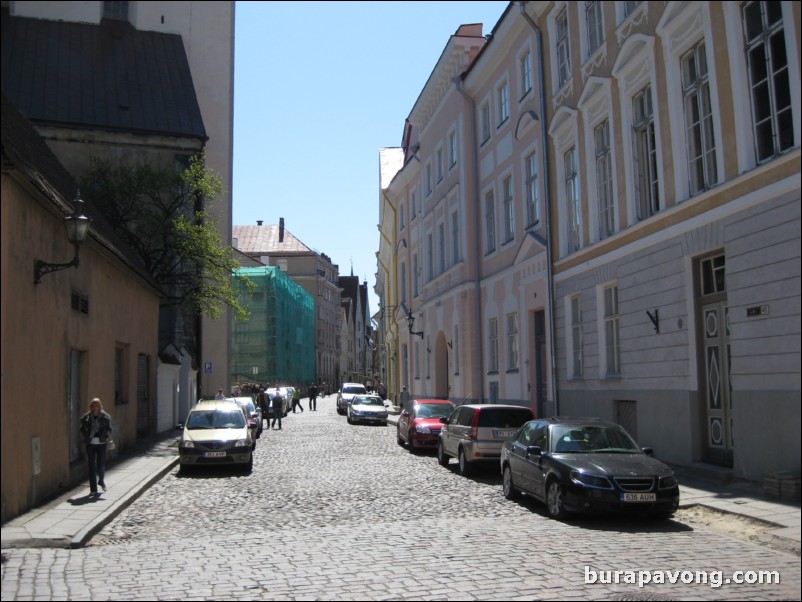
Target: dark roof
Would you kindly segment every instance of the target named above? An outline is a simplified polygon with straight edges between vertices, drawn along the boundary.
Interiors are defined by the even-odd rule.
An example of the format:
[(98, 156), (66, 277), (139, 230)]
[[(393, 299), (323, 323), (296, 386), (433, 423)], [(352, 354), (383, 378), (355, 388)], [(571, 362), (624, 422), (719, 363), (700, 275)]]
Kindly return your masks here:
[[(78, 190), (77, 184), (24, 115), (17, 110), (4, 93), (0, 94), (2, 109), (2, 124), (0, 128), (0, 144), (3, 172), (13, 169), (27, 180), (65, 217), (73, 213), (73, 202)], [(134, 254), (117, 236), (109, 224), (93, 206), (89, 200), (84, 205), (84, 213), (92, 219), (89, 235), (112, 253), (157, 291), (161, 292), (160, 287), (145, 269)]]
[(14, 17), (2, 10), (2, 89), (12, 102), (33, 122), (64, 127), (166, 135), (207, 139), (182, 39), (179, 35), (137, 30), (127, 22), (105, 20), (99, 25)]

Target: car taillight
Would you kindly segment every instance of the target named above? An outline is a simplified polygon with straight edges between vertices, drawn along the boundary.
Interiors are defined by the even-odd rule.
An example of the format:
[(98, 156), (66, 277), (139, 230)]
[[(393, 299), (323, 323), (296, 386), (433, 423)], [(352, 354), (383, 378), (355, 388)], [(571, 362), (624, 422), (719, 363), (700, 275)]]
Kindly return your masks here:
[(470, 433), (470, 439), (474, 441), (478, 440), (478, 428), (479, 416), (480, 412), (478, 409), (474, 414), (471, 424)]

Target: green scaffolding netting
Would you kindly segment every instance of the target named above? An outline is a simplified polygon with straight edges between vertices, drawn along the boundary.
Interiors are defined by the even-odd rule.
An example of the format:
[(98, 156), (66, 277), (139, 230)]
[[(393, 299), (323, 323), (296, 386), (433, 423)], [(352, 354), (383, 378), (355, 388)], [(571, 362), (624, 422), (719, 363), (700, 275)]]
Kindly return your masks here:
[(233, 335), (231, 359), (232, 373), (232, 382), (251, 382), (292, 385), (313, 382), (315, 378), (314, 298), (277, 267), (263, 267), (241, 268), (235, 271), (235, 275), (245, 276), (256, 285), (252, 293), (240, 292), (240, 302), (248, 309), (250, 316), (244, 320), (233, 320)]

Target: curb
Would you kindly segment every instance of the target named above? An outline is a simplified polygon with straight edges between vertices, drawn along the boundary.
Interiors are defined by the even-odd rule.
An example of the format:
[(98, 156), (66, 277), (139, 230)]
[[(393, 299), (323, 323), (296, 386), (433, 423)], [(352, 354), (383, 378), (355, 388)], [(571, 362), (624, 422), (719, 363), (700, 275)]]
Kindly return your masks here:
[(126, 494), (105, 511), (76, 534), (69, 543), (69, 548), (80, 548), (85, 546), (88, 541), (138, 498), (152, 485), (159, 480), (179, 462), (179, 456), (168, 460), (155, 472), (141, 481)]

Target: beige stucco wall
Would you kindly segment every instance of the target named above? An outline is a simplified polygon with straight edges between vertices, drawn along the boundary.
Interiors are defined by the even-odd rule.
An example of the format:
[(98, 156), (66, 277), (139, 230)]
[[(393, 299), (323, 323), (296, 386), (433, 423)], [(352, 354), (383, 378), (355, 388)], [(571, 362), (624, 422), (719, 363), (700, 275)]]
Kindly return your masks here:
[[(81, 249), (80, 266), (45, 275), (39, 285), (34, 285), (34, 259), (56, 263), (67, 262), (74, 256), (61, 217), (48, 210), (10, 177), (2, 175), (2, 349), (2, 521), (40, 503), (82, 477), (86, 470), (84, 461), (69, 462), (68, 361), (71, 348), (84, 353), (80, 381), (80, 406), (85, 412), (91, 398), (100, 397), (112, 418), (118, 450), (132, 444), (136, 436), (136, 379), (138, 354), (144, 354), (150, 359), (150, 395), (155, 395), (159, 300), (155, 292), (91, 239)], [(119, 345), (126, 348), (126, 375), (123, 396), (128, 402), (119, 406), (114, 404), (115, 351)], [(89, 297), (89, 313), (84, 314), (71, 310), (71, 290)], [(34, 476), (33, 440), (41, 442), (41, 472)]]

